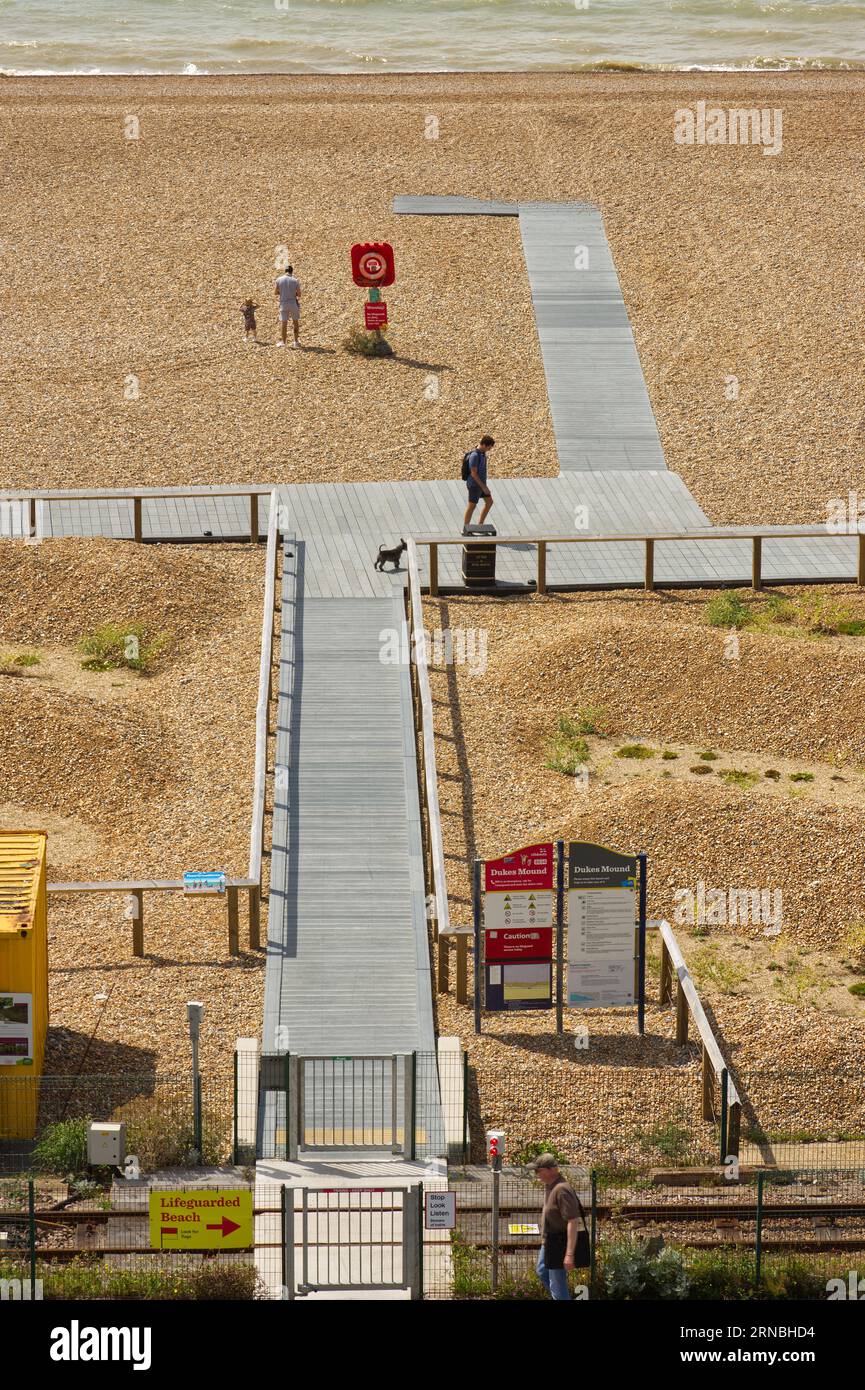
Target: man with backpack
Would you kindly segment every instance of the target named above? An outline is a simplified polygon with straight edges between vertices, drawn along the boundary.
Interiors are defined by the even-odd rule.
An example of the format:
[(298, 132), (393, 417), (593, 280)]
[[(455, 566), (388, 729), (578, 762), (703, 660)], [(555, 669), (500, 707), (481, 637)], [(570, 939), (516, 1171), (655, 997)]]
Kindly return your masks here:
[(493, 504), (492, 494), (487, 486), (487, 453), (496, 443), (490, 435), (483, 435), (477, 448), (464, 455), (461, 478), (466, 482), (468, 491), (468, 503), (464, 517), (463, 534), (467, 533), (477, 503), (483, 498), (484, 502), (479, 523), (483, 524)]

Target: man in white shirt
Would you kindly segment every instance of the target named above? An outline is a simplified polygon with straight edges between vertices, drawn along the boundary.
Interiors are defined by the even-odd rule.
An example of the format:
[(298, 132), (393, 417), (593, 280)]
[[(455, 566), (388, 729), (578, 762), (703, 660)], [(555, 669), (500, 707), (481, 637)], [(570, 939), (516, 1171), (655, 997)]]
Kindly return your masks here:
[(285, 272), (276, 280), (275, 294), (279, 300), (279, 313), (281, 340), (277, 343), (277, 347), (285, 348), (286, 344), (288, 319), (292, 319), (294, 336), (291, 346), (295, 349), (299, 348), (299, 332), (300, 310), (299, 302), (301, 291), (299, 281), (293, 276), (293, 267), (288, 265)]

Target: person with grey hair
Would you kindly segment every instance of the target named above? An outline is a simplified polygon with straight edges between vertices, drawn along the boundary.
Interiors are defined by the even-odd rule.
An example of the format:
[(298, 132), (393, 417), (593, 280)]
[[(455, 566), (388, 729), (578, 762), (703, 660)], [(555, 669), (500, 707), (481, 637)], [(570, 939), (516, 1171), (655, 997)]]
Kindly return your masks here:
[(276, 280), (275, 295), (279, 300), (279, 316), (281, 339), (277, 342), (276, 347), (285, 348), (286, 344), (288, 319), (292, 319), (293, 333), (292, 348), (299, 349), (300, 302), (301, 292), (300, 283), (294, 275), (292, 265), (288, 265), (285, 270)]
[[(554, 1301), (572, 1301), (568, 1283), (568, 1272), (578, 1264), (588, 1263), (588, 1231), (582, 1206), (577, 1194), (560, 1170), (558, 1160), (550, 1153), (543, 1153), (534, 1162), (535, 1173), (545, 1187), (541, 1234), (542, 1244), (535, 1271)], [(578, 1239), (581, 1235), (580, 1248), (578, 1252)]]

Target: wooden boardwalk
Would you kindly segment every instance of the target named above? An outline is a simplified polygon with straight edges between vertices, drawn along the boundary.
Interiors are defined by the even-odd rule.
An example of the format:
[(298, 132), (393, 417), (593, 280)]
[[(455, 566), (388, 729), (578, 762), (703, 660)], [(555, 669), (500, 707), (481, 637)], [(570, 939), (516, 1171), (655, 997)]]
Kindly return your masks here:
[[(466, 495), (458, 474), (461, 452), (471, 441), (456, 441), (451, 481), (279, 485), (285, 551), (263, 1052), (354, 1055), (435, 1050), (409, 668), (384, 659), (388, 635), (404, 634), (404, 572), (379, 574), (372, 567), (379, 544), (413, 536), (458, 537)], [(528, 585), (535, 575), (535, 548), (519, 537), (712, 532), (711, 524), (679, 477), (667, 469), (600, 213), (588, 204), (519, 204), (455, 198), (401, 198), (394, 210), (416, 214), (517, 216), (527, 263), (561, 471), (555, 479), (490, 478), (497, 502), (490, 520), (514, 543), (498, 551), (498, 576), (505, 583)], [(142, 504), (142, 533), (145, 540), (243, 539), (249, 535), (249, 500), (241, 496), (147, 497)], [(751, 541), (704, 538), (656, 542), (654, 568), (656, 585), (749, 584)], [(547, 584), (604, 588), (643, 583), (644, 549), (639, 541), (613, 540), (600, 544), (551, 544), (547, 556)], [(763, 539), (763, 577), (768, 582), (848, 579), (856, 573), (857, 537)], [(39, 502), (39, 534), (133, 538), (133, 503), (127, 499), (88, 497)], [(461, 589), (459, 545), (438, 552), (441, 587)], [(267, 530), (268, 503), (260, 498), (259, 532)], [(588, 262), (578, 270), (574, 255), (582, 246)], [(270, 1116), (275, 1130), (286, 1118)]]
[[(655, 470), (665, 468), (664, 455), (624, 301), (599, 210), (581, 203), (549, 207), (527, 204), (519, 207), (519, 223), (544, 367), (561, 472), (576, 470)], [(635, 502), (640, 498), (639, 480), (630, 479)]]
[[(281, 504), (292, 530), (307, 541), (306, 580), (308, 595), (328, 598), (385, 595), (404, 583), (405, 573), (375, 572), (372, 565), (380, 543), (393, 547), (402, 536), (459, 537), (466, 493), (459, 479), (449, 482), (425, 482), (297, 485), (280, 488)], [(576, 472), (553, 479), (491, 479), (496, 503), (490, 518), (502, 536), (634, 534), (714, 531), (680, 478), (667, 470), (640, 470), (632, 475), (617, 469), (608, 473)], [(658, 585), (751, 584), (751, 541), (707, 539), (655, 544), (655, 578)], [(637, 541), (613, 541), (601, 543), (549, 545), (547, 552), (548, 585), (604, 588), (642, 585), (644, 574), (644, 546)], [(830, 578), (847, 581), (856, 573), (857, 538), (828, 536), (816, 539), (767, 538), (763, 542), (763, 578), (768, 582), (807, 582)], [(500, 546), (496, 573), (502, 584), (531, 585), (537, 569), (534, 545)], [(439, 549), (439, 587), (465, 591), (460, 572), (462, 548), (458, 544)], [(428, 580), (428, 552), (419, 548), (421, 580)]]
[(310, 555), (302, 540), (285, 544), (272, 855), (263, 1049), (308, 1054), (380, 1054), (435, 1050), (420, 827), (408, 667), (383, 660), (389, 633), (402, 635), (405, 624), (402, 595), (311, 597), (305, 584)]
[[(532, 295), (534, 314), (544, 366), (560, 470), (654, 470), (666, 468), (663, 452), (621, 289), (599, 209), (588, 203), (507, 203), (455, 197), (400, 197), (394, 198), (394, 212), (412, 215), (478, 215), (517, 216)], [(634, 502), (639, 500), (639, 486), (634, 486)]]
[[(307, 542), (309, 593), (322, 597), (388, 595), (394, 582), (371, 569), (380, 542), (390, 545), (407, 535), (459, 536), (465, 499), (464, 486), (456, 479), (444, 482), (285, 485), (277, 489), (289, 523)], [(543, 479), (491, 479), (497, 501), (491, 517), (502, 535), (576, 534), (657, 534), (675, 531), (715, 531), (679, 477), (667, 470), (613, 471), (607, 474), (590, 471)], [(245, 540), (249, 534), (248, 506), (244, 498), (167, 499), (143, 502), (144, 539), (154, 542)], [(751, 548), (749, 539), (659, 542), (656, 548), (655, 578), (658, 586), (749, 585), (751, 576)], [(856, 535), (773, 539), (768, 527), (763, 542), (763, 578), (768, 583), (807, 583), (850, 580), (856, 573), (858, 542)], [(643, 584), (643, 547), (638, 543), (612, 540), (603, 544), (549, 547), (548, 584), (599, 589)], [(132, 539), (132, 502), (123, 500), (105, 503), (85, 498), (40, 504), (42, 535)], [(528, 544), (501, 549), (497, 573), (504, 582), (529, 585), (534, 575), (534, 548)], [(462, 587), (459, 546), (440, 551), (441, 587)], [(259, 499), (259, 534), (267, 530), (268, 500)], [(426, 550), (420, 552), (422, 579), (428, 576)], [(577, 508), (585, 509), (576, 528)], [(18, 527), (8, 534), (20, 538)], [(395, 577), (402, 585), (404, 570)]]

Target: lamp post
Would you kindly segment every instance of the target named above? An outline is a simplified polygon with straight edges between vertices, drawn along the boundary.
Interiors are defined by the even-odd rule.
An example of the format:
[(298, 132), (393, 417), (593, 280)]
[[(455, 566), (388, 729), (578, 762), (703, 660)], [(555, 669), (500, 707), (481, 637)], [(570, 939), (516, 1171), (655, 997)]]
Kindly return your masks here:
[(204, 1011), (203, 1003), (191, 1001), (187, 1005), (187, 1013), (192, 1053), (194, 1128), (194, 1147), (198, 1164), (203, 1163), (202, 1103), (201, 1105), (201, 1081), (199, 1063), (199, 1045), (200, 1029)]

